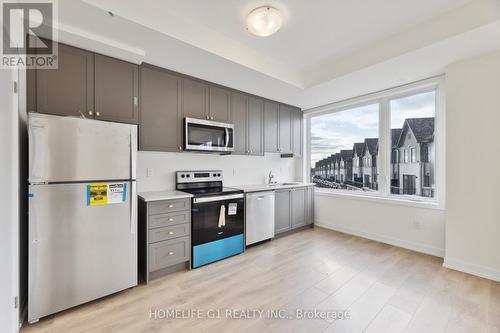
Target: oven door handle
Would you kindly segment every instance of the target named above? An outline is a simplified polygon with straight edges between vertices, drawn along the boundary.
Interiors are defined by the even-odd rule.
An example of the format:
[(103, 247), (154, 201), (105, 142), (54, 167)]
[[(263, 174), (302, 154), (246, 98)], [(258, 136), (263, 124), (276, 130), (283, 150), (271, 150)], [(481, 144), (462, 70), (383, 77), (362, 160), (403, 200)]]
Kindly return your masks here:
[(224, 195), (220, 196), (202, 197), (198, 198), (194, 198), (193, 201), (194, 204), (201, 203), (211, 202), (222, 201), (226, 200), (243, 198), (244, 197), (243, 193), (239, 193), (241, 194)]

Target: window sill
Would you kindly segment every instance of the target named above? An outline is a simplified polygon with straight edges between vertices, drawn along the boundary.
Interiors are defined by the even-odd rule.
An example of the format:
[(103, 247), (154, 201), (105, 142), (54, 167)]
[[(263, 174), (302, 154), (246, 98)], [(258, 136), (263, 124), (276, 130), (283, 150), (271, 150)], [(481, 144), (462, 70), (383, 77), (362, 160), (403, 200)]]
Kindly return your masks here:
[(325, 190), (320, 188), (316, 188), (315, 195), (329, 197), (336, 197), (346, 199), (358, 200), (395, 205), (407, 206), (412, 207), (428, 209), (441, 210), (445, 210), (444, 205), (437, 200), (433, 201), (427, 200), (415, 200), (399, 198), (382, 196), (378, 194), (357, 194), (345, 193), (337, 191)]

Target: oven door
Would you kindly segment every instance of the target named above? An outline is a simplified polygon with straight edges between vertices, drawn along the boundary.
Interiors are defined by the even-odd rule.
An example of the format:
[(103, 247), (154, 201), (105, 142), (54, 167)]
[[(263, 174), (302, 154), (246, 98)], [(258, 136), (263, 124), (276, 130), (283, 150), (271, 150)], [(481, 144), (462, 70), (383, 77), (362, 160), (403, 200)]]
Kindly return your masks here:
[[(196, 246), (202, 244), (242, 234), (244, 233), (244, 198), (243, 193), (229, 195), (209, 197), (194, 198), (192, 208), (192, 246)], [(220, 222), (221, 213), (224, 212), (223, 225)]]
[(185, 118), (185, 127), (184, 131), (185, 137), (185, 150), (209, 151), (226, 152), (230, 152), (234, 151), (233, 139), (234, 135), (234, 125), (232, 124), (223, 123), (206, 120), (190, 118)]

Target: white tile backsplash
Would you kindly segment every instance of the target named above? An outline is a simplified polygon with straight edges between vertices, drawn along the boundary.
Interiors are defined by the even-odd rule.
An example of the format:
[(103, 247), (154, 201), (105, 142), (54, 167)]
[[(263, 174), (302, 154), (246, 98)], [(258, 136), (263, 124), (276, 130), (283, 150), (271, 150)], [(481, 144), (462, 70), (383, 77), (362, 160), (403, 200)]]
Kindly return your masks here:
[(175, 172), (185, 170), (198, 170), (213, 169), (222, 170), (224, 174), (224, 186), (230, 186), (248, 184), (262, 184), (266, 182), (268, 174), (272, 169), (276, 181), (283, 182), (301, 180), (297, 177), (300, 166), (300, 160), (289, 158), (280, 158), (279, 154), (267, 154), (264, 156), (249, 156), (227, 155), (184, 153), (147, 152), (142, 151), (138, 153), (137, 173), (138, 187), (138, 192), (162, 190), (169, 190), (175, 188)]

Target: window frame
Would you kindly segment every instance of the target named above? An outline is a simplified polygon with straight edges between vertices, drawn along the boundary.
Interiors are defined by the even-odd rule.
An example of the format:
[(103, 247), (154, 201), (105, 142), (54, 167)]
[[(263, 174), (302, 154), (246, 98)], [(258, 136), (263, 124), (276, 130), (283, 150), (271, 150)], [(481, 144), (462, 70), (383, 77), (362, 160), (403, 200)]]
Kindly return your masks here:
[[(343, 111), (374, 104), (379, 104), (379, 129), (378, 176), (378, 192), (360, 192), (316, 188), (316, 194), (322, 196), (330, 196), (365, 200), (393, 204), (444, 210), (445, 206), (445, 178), (446, 162), (445, 137), (446, 133), (445, 122), (446, 111), (445, 104), (445, 75), (438, 76), (404, 85), (322, 106), (304, 110), (304, 122), (306, 137), (304, 144), (303, 174), (305, 179), (310, 180), (311, 162), (311, 118), (317, 116)], [(435, 90), (435, 130), (434, 135), (435, 149), (434, 153), (435, 163), (435, 189), (434, 198), (422, 197), (411, 195), (398, 195), (390, 193), (392, 173), (391, 166), (391, 128), (390, 124), (391, 118), (390, 101)]]

